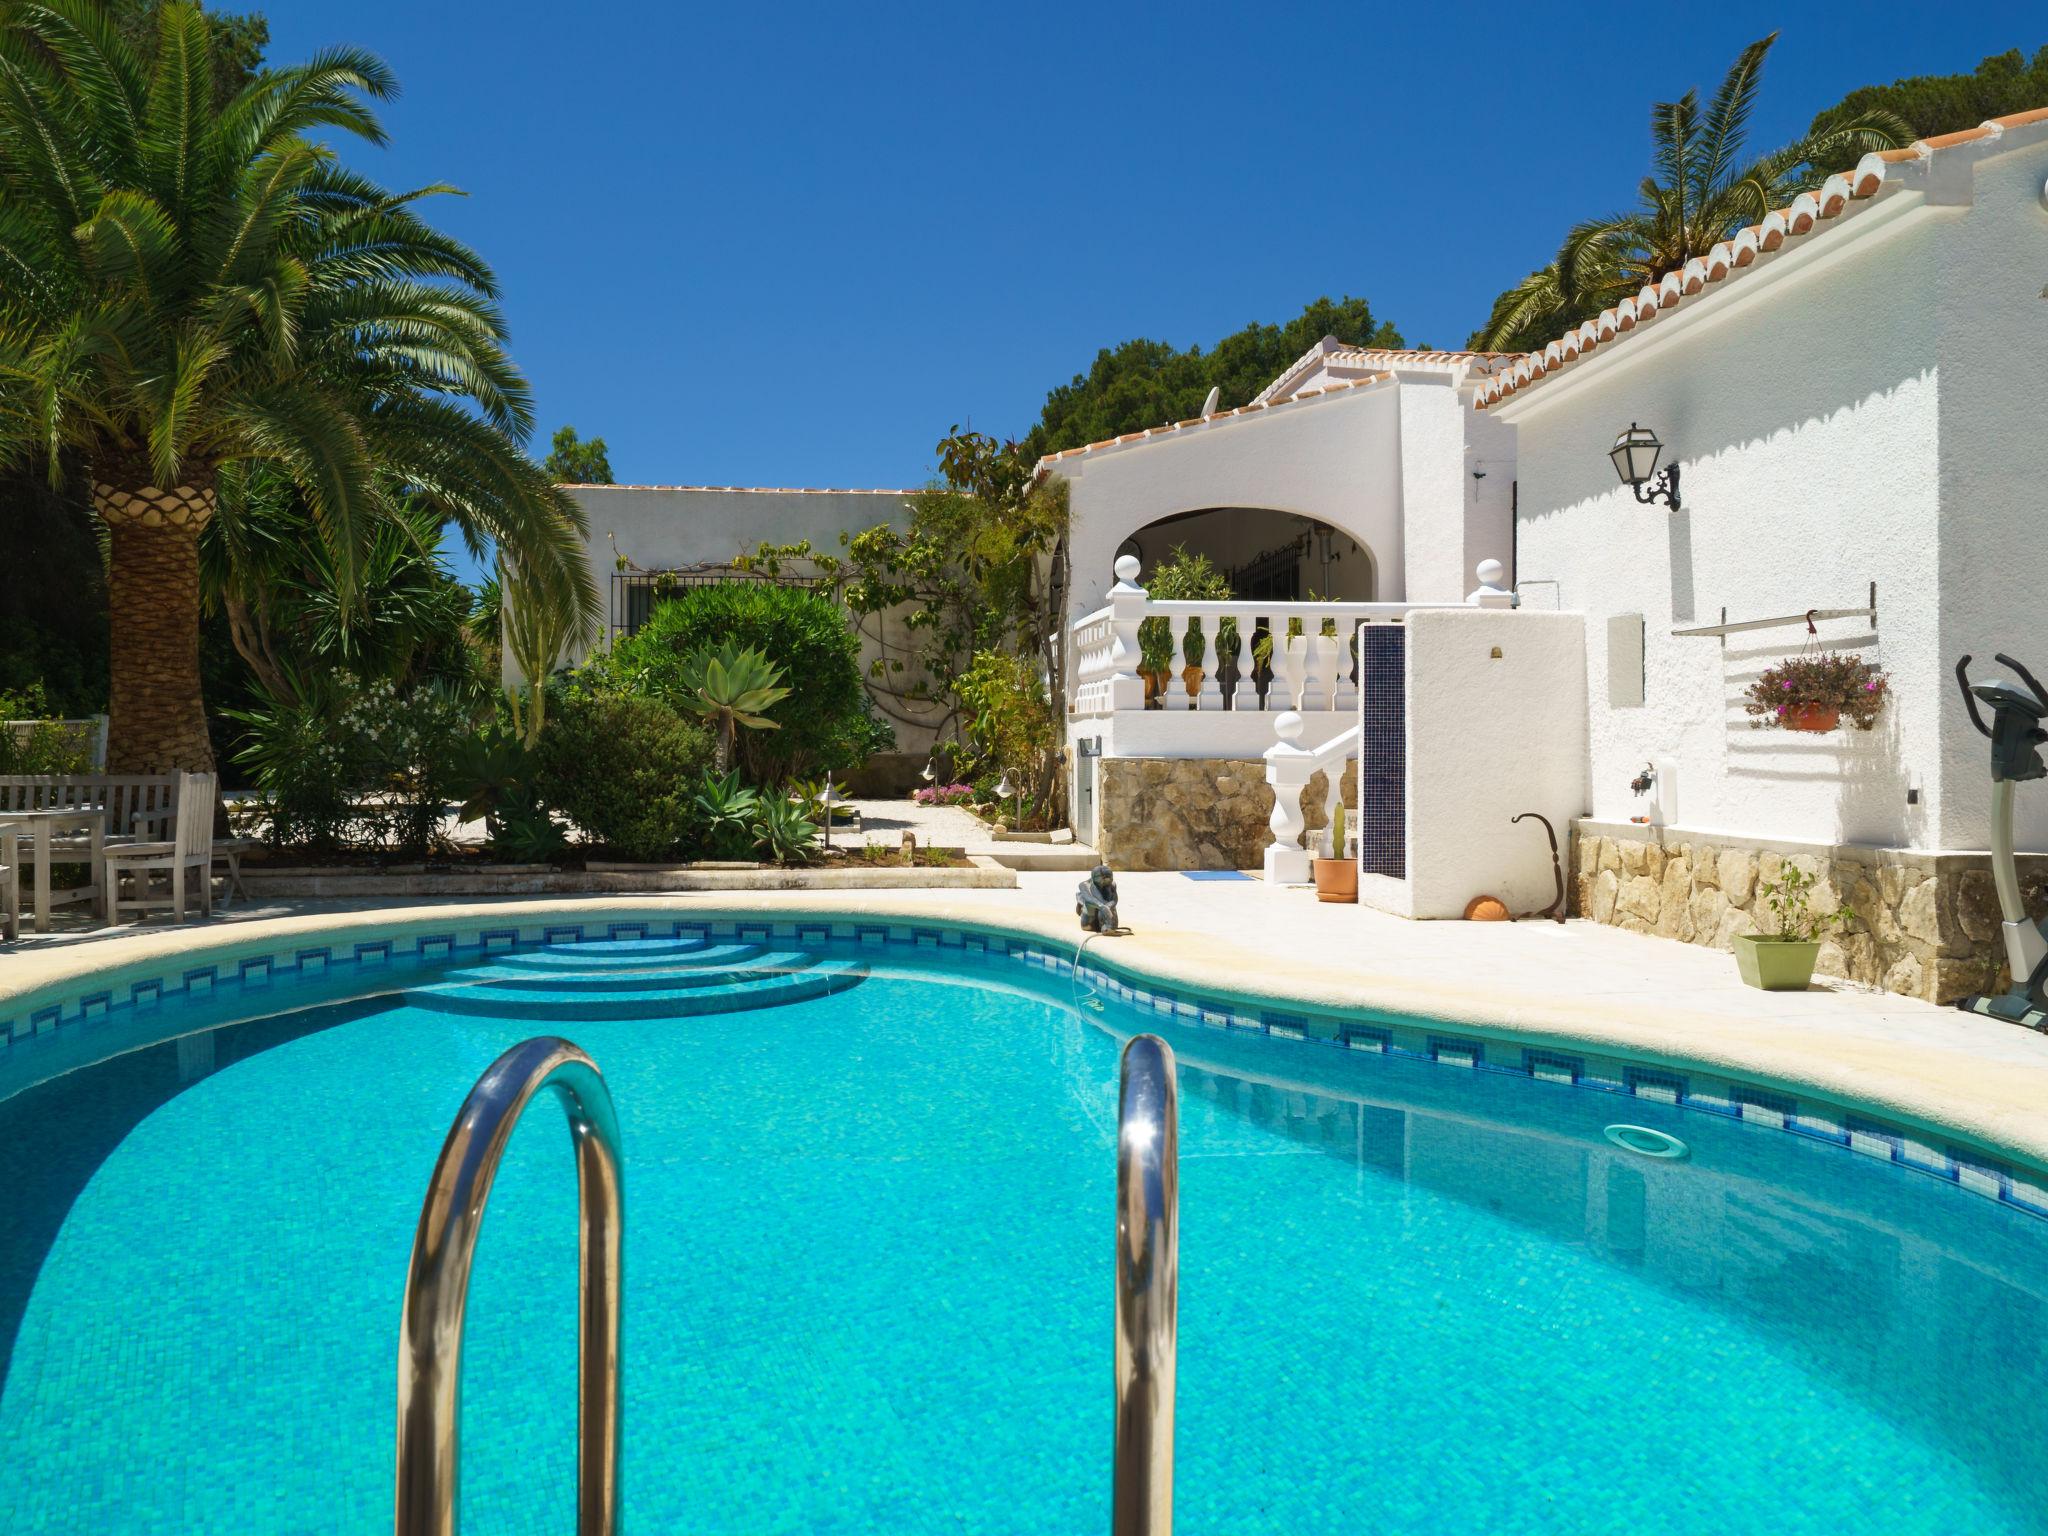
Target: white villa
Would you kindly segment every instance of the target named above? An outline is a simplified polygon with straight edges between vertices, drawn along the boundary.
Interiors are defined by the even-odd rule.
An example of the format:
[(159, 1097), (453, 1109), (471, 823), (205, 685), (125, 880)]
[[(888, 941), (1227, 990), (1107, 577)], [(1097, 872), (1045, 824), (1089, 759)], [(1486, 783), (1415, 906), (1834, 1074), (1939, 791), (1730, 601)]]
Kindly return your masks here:
[[(1758, 877), (1790, 857), (1821, 877), (1820, 903), (1852, 903), (1865, 922), (1823, 953), (1822, 969), (1943, 1001), (1990, 982), (1997, 922), (1984, 867), (1988, 776), (1952, 679), (1958, 657), (2007, 651), (2047, 668), (2048, 464), (2009, 446), (2038, 440), (2048, 369), (2048, 114), (2040, 110), (1866, 160), (1531, 356), (1353, 349), (1326, 338), (1247, 404), (1051, 455), (1037, 469), (1071, 485), (1073, 597), (1067, 705), (1075, 830), (1118, 868), (1262, 869), (1275, 883), (1305, 879), (1304, 823), (1319, 827), (1341, 782), (1356, 835), (1362, 901), (1414, 917), (1456, 917), (1480, 894), (1529, 912), (1552, 903), (1556, 876), (1536, 811), (1557, 829), (1574, 910), (1602, 922), (1721, 946), (1756, 921)], [(764, 538), (836, 544), (838, 533), (884, 521), (908, 493), (681, 487), (576, 487), (592, 521), (592, 564), (612, 582), (611, 631), (635, 626), (655, 572), (703, 573)], [(1810, 735), (1751, 728), (1743, 690), (1767, 665), (1810, 648), (1862, 652), (1890, 673), (1891, 697), (1875, 731)], [(1143, 572), (1180, 545), (1209, 555), (1232, 583), (1228, 602), (1153, 602)], [(1623, 484), (1609, 450), (1633, 426), (1658, 439), (1658, 476)], [(1150, 617), (1171, 628), (1177, 676), (1140, 676), (1138, 629)], [(2048, 795), (2023, 800), (2020, 847), (2048, 852)], [(930, 740), (894, 709), (908, 754)]]

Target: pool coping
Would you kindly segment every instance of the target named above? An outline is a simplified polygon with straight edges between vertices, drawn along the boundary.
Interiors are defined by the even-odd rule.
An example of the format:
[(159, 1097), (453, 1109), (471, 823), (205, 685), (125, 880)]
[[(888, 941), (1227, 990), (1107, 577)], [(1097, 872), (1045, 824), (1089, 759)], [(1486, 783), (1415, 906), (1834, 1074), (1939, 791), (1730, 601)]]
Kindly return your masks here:
[[(1985, 1058), (1926, 1039), (1803, 1038), (1779, 1017), (1745, 1021), (1675, 1003), (1646, 1019), (1634, 1005), (1594, 994), (1569, 998), (1514, 991), (1479, 979), (1442, 980), (1274, 959), (1213, 934), (1160, 930), (1090, 941), (1085, 966), (1150, 984), (1143, 996), (1166, 1001), (1157, 1011), (1200, 1024), (1216, 1002), (1243, 1004), (1239, 1017), (1262, 1020), (1291, 1009), (1347, 1016), (1366, 1038), (1418, 1024), (1430, 1055), (1437, 1035), (1455, 1047), (1450, 1062), (1476, 1038), (1471, 1065), (1483, 1065), (1487, 1040), (1528, 1049), (1571, 1047), (1619, 1057), (1646, 1068), (1701, 1073), (1862, 1113), (1931, 1140), (1956, 1139), (2048, 1176), (2048, 1067)], [(626, 928), (656, 916), (882, 924), (885, 942), (918, 944), (904, 924), (931, 924), (1043, 946), (1046, 962), (1067, 970), (1081, 939), (1064, 911), (979, 905), (937, 892), (866, 890), (854, 892), (702, 893), (488, 901), (298, 915), (223, 926), (142, 931), (70, 948), (8, 955), (0, 972), (0, 1040), (12, 1041), (92, 1018), (134, 998), (183, 990), (164, 980), (199, 973), (244, 975), (271, 959), (295, 957), (312, 934), (351, 946), (373, 937), (453, 936), (452, 943), (488, 948), (556, 918), (565, 924), (607, 920)], [(1797, 1127), (1767, 1101), (1759, 1113)], [(1911, 1147), (1892, 1147), (1896, 1160), (1914, 1164)], [(1845, 1122), (1834, 1140), (1854, 1142)]]

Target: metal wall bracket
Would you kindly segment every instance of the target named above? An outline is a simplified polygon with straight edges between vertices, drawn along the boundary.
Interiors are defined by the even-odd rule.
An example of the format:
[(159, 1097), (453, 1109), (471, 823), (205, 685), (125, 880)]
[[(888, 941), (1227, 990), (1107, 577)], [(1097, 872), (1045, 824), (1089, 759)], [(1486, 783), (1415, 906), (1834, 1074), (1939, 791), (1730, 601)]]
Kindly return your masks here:
[(1873, 580), (1869, 585), (1868, 605), (1864, 608), (1848, 608), (1810, 609), (1800, 613), (1759, 619), (1728, 622), (1726, 605), (1720, 608), (1721, 622), (1713, 625), (1671, 630), (1673, 637), (1718, 637), (1725, 649), (1727, 635), (1804, 623), (1811, 628), (1817, 621), (1846, 618), (1868, 618), (1872, 629), (1876, 630), (1878, 622), (1877, 583)]

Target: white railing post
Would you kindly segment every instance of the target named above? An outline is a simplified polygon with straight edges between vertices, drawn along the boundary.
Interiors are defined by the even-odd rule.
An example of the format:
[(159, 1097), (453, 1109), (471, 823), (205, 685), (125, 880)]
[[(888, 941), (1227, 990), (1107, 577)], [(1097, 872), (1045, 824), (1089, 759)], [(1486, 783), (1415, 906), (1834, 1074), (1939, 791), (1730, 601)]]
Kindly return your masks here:
[(1468, 597), (1468, 604), (1489, 608), (1512, 608), (1517, 606), (1517, 598), (1513, 591), (1502, 585), (1506, 573), (1501, 561), (1489, 558), (1478, 563), (1474, 571), (1480, 584)]
[(1278, 715), (1275, 724), (1276, 743), (1264, 753), (1267, 781), (1274, 793), (1274, 805), (1268, 820), (1273, 839), (1263, 854), (1264, 877), (1269, 893), (1285, 885), (1303, 885), (1311, 879), (1309, 853), (1299, 845), (1304, 823), (1299, 800), (1313, 773), (1313, 753), (1296, 745), (1305, 727), (1301, 715), (1291, 709)]
[[(1235, 670), (1235, 679), (1229, 705), (1234, 712), (1256, 708), (1256, 694), (1252, 679), (1254, 664), (1251, 647), (1253, 620), (1249, 614), (1232, 616), (1235, 638), (1231, 659)], [(1219, 621), (1219, 654), (1220, 648), (1221, 625)]]
[(1357, 632), (1362, 626), (1362, 621), (1353, 621), (1349, 632), (1341, 616), (1338, 622), (1336, 661), (1336, 697), (1333, 707), (1340, 711), (1356, 713), (1360, 702), (1358, 668), (1361, 642), (1357, 639)]
[(1201, 637), (1204, 673), (1201, 687), (1199, 708), (1206, 711), (1220, 711), (1223, 707), (1220, 676), (1223, 663), (1223, 652), (1221, 640), (1222, 620), (1214, 616), (1203, 620)]
[(1108, 708), (1112, 711), (1144, 709), (1144, 683), (1138, 672), (1140, 661), (1139, 629), (1145, 614), (1147, 592), (1136, 584), (1141, 564), (1135, 556), (1123, 555), (1114, 562), (1117, 581), (1107, 595), (1112, 612), (1111, 675), (1108, 681)]
[(1273, 671), (1272, 691), (1278, 694), (1277, 706), (1269, 693), (1268, 710), (1292, 711), (1302, 707), (1302, 686), (1307, 634), (1296, 636), (1289, 635), (1289, 615), (1283, 611), (1274, 622)]
[(1336, 640), (1323, 632), (1324, 615), (1318, 612), (1305, 622), (1310, 631), (1307, 649), (1311, 674), (1314, 704), (1310, 705), (1308, 692), (1304, 692), (1303, 706), (1333, 711), (1336, 706)]

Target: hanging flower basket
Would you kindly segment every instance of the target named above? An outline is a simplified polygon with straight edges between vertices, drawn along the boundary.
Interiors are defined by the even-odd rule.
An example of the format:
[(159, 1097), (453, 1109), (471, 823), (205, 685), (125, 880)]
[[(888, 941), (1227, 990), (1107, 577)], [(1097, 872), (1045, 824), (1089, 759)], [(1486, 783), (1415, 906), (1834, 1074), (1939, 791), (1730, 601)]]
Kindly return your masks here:
[(1765, 671), (1748, 689), (1745, 706), (1753, 728), (1780, 728), (1821, 734), (1835, 729), (1845, 720), (1862, 732), (1874, 728), (1888, 696), (1888, 675), (1862, 657), (1833, 653), (1792, 656)]
[(1785, 729), (1815, 733), (1825, 733), (1835, 730), (1840, 722), (1840, 710), (1836, 705), (1808, 702), (1784, 707), (1780, 714), (1778, 723)]

